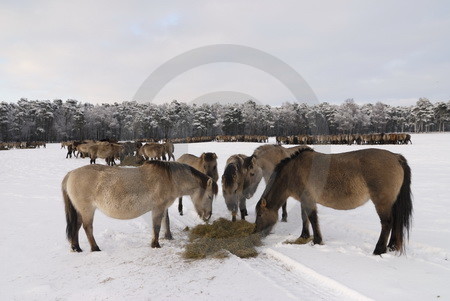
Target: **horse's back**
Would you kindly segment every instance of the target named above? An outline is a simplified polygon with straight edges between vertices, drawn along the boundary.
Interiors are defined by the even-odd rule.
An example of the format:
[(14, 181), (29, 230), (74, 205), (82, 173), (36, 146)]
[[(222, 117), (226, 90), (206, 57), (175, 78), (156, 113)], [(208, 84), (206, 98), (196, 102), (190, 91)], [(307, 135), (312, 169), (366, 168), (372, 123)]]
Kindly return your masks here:
[(93, 165), (83, 166), (68, 173), (66, 181), (66, 190), (76, 209), (81, 211), (85, 208), (97, 208), (110, 217), (121, 219), (128, 219), (135, 218), (152, 209), (152, 198), (157, 188), (157, 177), (150, 179), (146, 174), (141, 172), (139, 168), (120, 168), (94, 164)]
[(200, 162), (201, 160), (202, 159), (194, 155), (185, 153), (175, 161), (181, 163), (186, 164), (199, 170), (200, 171), (204, 172), (204, 170), (202, 170)]
[(352, 209), (360, 206), (370, 199), (375, 202), (381, 202), (383, 201), (392, 202), (396, 199), (403, 181), (403, 169), (399, 162), (399, 155), (380, 149), (365, 149), (346, 153), (332, 154), (324, 154), (316, 152), (305, 152), (298, 163), (297, 167), (307, 188), (320, 204), (337, 209)]
[(227, 165), (231, 163), (238, 164), (240, 166), (242, 166), (245, 159), (249, 157), (243, 154), (236, 154), (231, 156), (227, 159), (226, 164)]

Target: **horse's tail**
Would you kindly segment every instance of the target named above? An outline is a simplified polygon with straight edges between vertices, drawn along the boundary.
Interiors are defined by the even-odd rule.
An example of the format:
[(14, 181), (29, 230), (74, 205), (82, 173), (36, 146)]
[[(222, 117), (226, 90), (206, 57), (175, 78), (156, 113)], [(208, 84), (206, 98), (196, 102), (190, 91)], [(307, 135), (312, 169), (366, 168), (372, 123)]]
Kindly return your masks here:
[(62, 191), (65, 207), (65, 213), (67, 225), (66, 228), (66, 232), (67, 238), (71, 243), (76, 239), (78, 231), (78, 214), (70, 199), (70, 198), (67, 192), (67, 182), (69, 175), (70, 174), (67, 174), (62, 183)]
[(396, 200), (392, 208), (393, 224), (390, 247), (403, 253), (404, 251), (404, 239), (405, 233), (409, 240), (409, 232), (412, 222), (412, 215), (413, 209), (411, 191), (410, 187), (411, 181), (411, 170), (408, 164), (406, 159), (400, 154), (398, 160), (404, 171), (404, 175), (403, 182)]

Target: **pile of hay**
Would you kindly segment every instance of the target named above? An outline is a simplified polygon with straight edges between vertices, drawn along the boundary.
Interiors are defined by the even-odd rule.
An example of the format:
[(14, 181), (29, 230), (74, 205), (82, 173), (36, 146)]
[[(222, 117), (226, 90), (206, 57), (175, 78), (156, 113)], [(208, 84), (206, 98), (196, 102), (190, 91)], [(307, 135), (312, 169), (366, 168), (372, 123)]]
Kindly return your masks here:
[(141, 166), (145, 161), (142, 157), (138, 156), (126, 156), (121, 162), (119, 165), (120, 166)]
[(306, 244), (312, 241), (313, 240), (313, 236), (309, 236), (311, 237), (305, 238), (300, 237), (295, 240), (291, 241), (293, 240), (288, 240), (283, 243), (288, 244)]
[(190, 241), (185, 247), (184, 257), (190, 259), (200, 259), (208, 257), (219, 258), (229, 257), (229, 252), (241, 258), (256, 257), (258, 254), (254, 246), (261, 246), (261, 236), (258, 234), (252, 234), (255, 225), (243, 220), (232, 222), (224, 218), (220, 218), (211, 224), (207, 224), (199, 225), (190, 230), (189, 237)]

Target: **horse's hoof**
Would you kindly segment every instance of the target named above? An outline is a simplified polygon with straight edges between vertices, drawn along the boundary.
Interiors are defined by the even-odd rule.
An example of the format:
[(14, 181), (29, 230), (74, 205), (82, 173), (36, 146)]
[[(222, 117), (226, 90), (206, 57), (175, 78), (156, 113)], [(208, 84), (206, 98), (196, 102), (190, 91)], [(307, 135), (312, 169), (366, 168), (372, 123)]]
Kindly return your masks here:
[(82, 252), (82, 249), (78, 246), (72, 246), (72, 251), (77, 252)]
[(323, 241), (320, 239), (321, 240), (317, 239), (313, 239), (313, 245), (323, 245)]
[(169, 240), (173, 240), (173, 238), (172, 234), (165, 234), (165, 239)]
[(373, 255), (381, 255), (386, 253), (386, 248), (383, 249), (385, 250), (381, 249), (380, 250), (376, 249), (374, 250)]
[(281, 222), (287, 222), (287, 218), (286, 217), (282, 217)]
[(179, 215), (182, 216), (183, 216), (183, 212), (181, 211), (179, 211)]
[(101, 251), (98, 246), (91, 248), (91, 252), (97, 252)]
[(151, 245), (152, 248), (161, 248), (160, 244), (158, 243), (160, 242), (152, 242)]

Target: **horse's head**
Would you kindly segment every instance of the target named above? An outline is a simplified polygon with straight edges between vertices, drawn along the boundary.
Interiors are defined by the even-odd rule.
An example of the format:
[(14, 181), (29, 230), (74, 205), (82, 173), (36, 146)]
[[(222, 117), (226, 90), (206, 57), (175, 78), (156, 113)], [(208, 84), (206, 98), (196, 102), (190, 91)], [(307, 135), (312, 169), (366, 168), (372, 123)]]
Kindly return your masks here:
[(250, 156), (244, 160), (243, 168), (244, 180), (243, 190), (243, 194), (248, 200), (252, 197), (256, 191), (262, 177), (262, 169), (257, 165), (255, 156)]
[(219, 177), (218, 175), (217, 166), (217, 155), (214, 153), (209, 152), (207, 153), (203, 153), (201, 156), (203, 167), (204, 171), (205, 169), (205, 174), (212, 178), (215, 181), (217, 181)]
[[(238, 175), (235, 170), (233, 171), (234, 166), (230, 164), (230, 167), (227, 167), (225, 172), (222, 178), (222, 190), (223, 194), (228, 210), (233, 212), (237, 212), (239, 201), (242, 194), (242, 185), (239, 185)], [(227, 173), (228, 170), (232, 170), (230, 174)]]
[(261, 232), (265, 236), (269, 234), (278, 219), (278, 210), (272, 210), (267, 208), (267, 204), (266, 199), (262, 198), (257, 204), (255, 209), (256, 213), (256, 219), (255, 224), (256, 224), (255, 228), (254, 233)]
[(209, 178), (208, 179), (204, 188), (205, 189), (198, 189), (196, 193), (194, 193), (191, 197), (193, 201), (196, 210), (198, 214), (204, 221), (208, 221), (212, 214), (212, 203), (214, 198), (218, 192), (218, 187), (216, 182), (213, 179)]

